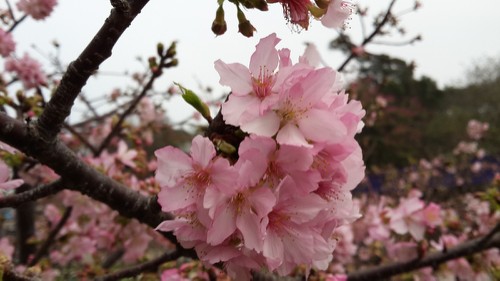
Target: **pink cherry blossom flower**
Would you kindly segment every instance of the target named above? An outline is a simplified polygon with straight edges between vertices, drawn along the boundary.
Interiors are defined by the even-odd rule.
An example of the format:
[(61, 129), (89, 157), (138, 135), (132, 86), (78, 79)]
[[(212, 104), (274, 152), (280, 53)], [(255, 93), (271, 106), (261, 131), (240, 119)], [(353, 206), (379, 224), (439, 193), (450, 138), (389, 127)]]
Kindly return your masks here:
[(335, 113), (328, 110), (322, 99), (326, 94), (333, 94), (331, 90), (334, 88), (336, 72), (329, 68), (324, 68), (315, 70), (308, 66), (302, 65), (295, 65), (289, 72), (283, 71), (280, 74), (286, 77), (278, 77), (275, 87), (280, 87), (278, 100), (269, 111), (251, 121), (245, 123), (240, 126), (243, 131), (263, 136), (271, 137), (276, 134), (276, 139), (279, 144), (285, 144), (297, 146), (312, 147), (309, 141), (323, 142), (331, 140), (334, 141), (347, 134), (346, 129)]
[(423, 236), (425, 232), (425, 224), (423, 223), (421, 213), (419, 213), (424, 207), (424, 202), (417, 198), (412, 196), (412, 198), (401, 199), (399, 206), (395, 209), (391, 211), (390, 216), (390, 226), (392, 230), (401, 235), (405, 234), (409, 232), (415, 240), (419, 241), (423, 239)]
[(267, 3), (281, 3), (283, 7), (283, 12), (285, 17), (291, 24), (295, 24), (300, 26), (305, 29), (307, 29), (309, 25), (309, 11), (308, 7), (312, 4), (310, 0), (268, 0)]
[(0, 161), (0, 190), (9, 190), (14, 189), (18, 187), (24, 183), (25, 182), (21, 179), (9, 180), (10, 178), (10, 169), (1, 159)]
[(40, 20), (44, 19), (50, 15), (57, 4), (57, 0), (21, 0), (16, 4), (19, 10), (24, 12), (29, 15), (36, 20)]
[[(295, 187), (293, 181), (290, 177), (286, 177), (278, 189), (278, 201), (271, 213), (264, 219), (268, 220), (267, 227), (267, 231), (264, 241), (263, 254), (266, 258), (268, 266), (272, 270), (276, 269), (281, 275), (286, 275), (299, 263), (311, 264), (315, 261), (320, 261), (325, 259), (330, 260), (332, 251), (334, 247), (326, 241), (317, 228), (307, 227), (303, 224), (309, 222), (317, 216), (322, 209), (326, 208), (326, 202), (318, 196), (314, 194), (298, 197), (294, 196)], [(296, 241), (302, 241), (297, 244)]]
[(354, 6), (351, 2), (342, 0), (331, 0), (328, 6), (326, 14), (321, 18), (321, 21), (324, 26), (331, 28), (337, 28), (344, 27), (346, 20), (350, 17), (354, 10)]
[(255, 174), (263, 172), (255, 169), (253, 164), (248, 161), (242, 160), (246, 162), (239, 165), (239, 178), (234, 182), (235, 188), (231, 190), (208, 190), (205, 196), (204, 207), (208, 209), (213, 222), (208, 231), (207, 236), (207, 242), (212, 245), (218, 245), (231, 235), (237, 230), (242, 234), (244, 246), (249, 249), (253, 249), (259, 252), (262, 250), (262, 243), (266, 225), (262, 223), (264, 217), (268, 215), (271, 211), (276, 202), (276, 198), (268, 186), (256, 186), (252, 184)]
[(4, 57), (6, 57), (10, 55), (15, 49), (15, 43), (13, 39), (12, 34), (4, 31), (4, 30), (0, 28), (0, 55)]
[(13, 72), (23, 84), (26, 89), (30, 89), (36, 87), (44, 85), (47, 83), (47, 78), (41, 69), (41, 65), (37, 61), (33, 59), (26, 53), (21, 59), (10, 58), (6, 60), (5, 65), (5, 69), (10, 72)]
[(275, 71), (278, 65), (279, 57), (278, 52), (275, 47), (279, 43), (280, 39), (278, 39), (274, 33), (259, 41), (251, 58), (249, 68), (238, 63), (226, 64), (220, 60), (215, 62), (215, 68), (218, 72), (220, 76), (220, 84), (229, 86), (232, 92), (227, 102), (222, 107), (222, 113), (226, 123), (238, 126), (249, 119), (254, 118), (269, 107), (276, 100), (276, 95), (271, 92), (275, 81)]
[(162, 188), (158, 196), (158, 201), (162, 207), (162, 210), (167, 212), (182, 209), (198, 203), (203, 197), (207, 188), (215, 188), (225, 190), (231, 190), (233, 187), (234, 173), (227, 160), (222, 158), (216, 157), (216, 152), (211, 140), (198, 136), (193, 139), (191, 149), (190, 157), (178, 149), (171, 147), (166, 147), (158, 150), (154, 153), (158, 159), (158, 167), (155, 178)]
[(306, 194), (317, 189), (320, 178), (320, 173), (316, 170), (310, 169), (313, 162), (313, 151), (307, 148), (285, 145), (280, 146), (278, 150), (276, 143), (273, 139), (265, 137), (261, 137), (253, 135), (245, 139), (240, 145), (238, 154), (241, 160), (246, 160), (251, 161), (256, 171), (260, 170), (263, 174), (255, 173), (256, 177), (251, 184), (255, 184), (260, 181), (264, 182), (271, 188), (277, 187), (286, 175), (290, 176), (299, 188), (296, 192), (302, 194)]
[(9, 260), (12, 260), (15, 248), (12, 245), (8, 239), (9, 238), (4, 237), (2, 238), (0, 238), (0, 257), (4, 256), (5, 257)]

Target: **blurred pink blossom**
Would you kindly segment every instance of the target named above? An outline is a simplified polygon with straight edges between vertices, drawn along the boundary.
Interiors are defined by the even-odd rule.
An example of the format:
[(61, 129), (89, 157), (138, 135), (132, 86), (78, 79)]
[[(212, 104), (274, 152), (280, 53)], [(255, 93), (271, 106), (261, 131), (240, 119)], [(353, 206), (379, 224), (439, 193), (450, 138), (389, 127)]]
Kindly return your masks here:
[(32, 59), (26, 52), (21, 59), (8, 58), (5, 63), (5, 69), (16, 74), (18, 79), (22, 82), (24, 87), (27, 89), (29, 89), (47, 84), (47, 78), (45, 74), (44, 74), (38, 61)]
[(57, 4), (57, 0), (21, 0), (16, 4), (19, 10), (24, 12), (29, 15), (36, 20), (40, 20), (44, 19), (50, 15)]
[(6, 32), (2, 29), (0, 27), (0, 55), (4, 57), (6, 57), (10, 55), (15, 49), (15, 45), (16, 45), (14, 41), (11, 33)]

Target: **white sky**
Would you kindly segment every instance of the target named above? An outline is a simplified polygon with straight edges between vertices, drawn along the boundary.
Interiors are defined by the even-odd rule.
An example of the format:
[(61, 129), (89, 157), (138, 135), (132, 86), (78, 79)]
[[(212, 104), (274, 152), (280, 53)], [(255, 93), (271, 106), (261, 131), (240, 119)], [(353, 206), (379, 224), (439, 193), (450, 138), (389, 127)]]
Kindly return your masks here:
[[(317, 21), (312, 22), (310, 30), (298, 33), (291, 31), (283, 18), (280, 4), (271, 4), (269, 12), (250, 12), (246, 13), (258, 31), (253, 38), (246, 38), (237, 33), (236, 12), (231, 3), (225, 3), (228, 30), (225, 35), (215, 38), (210, 29), (217, 5), (217, 0), (151, 0), (116, 45), (113, 54), (101, 67), (102, 71), (122, 72), (126, 69), (133, 71), (143, 68), (134, 58), (139, 55), (145, 58), (155, 54), (156, 43), (161, 41), (168, 45), (173, 39), (178, 41), (179, 67), (167, 71), (156, 89), (169, 86), (173, 80), (189, 88), (197, 89), (199, 80), (204, 86), (213, 86), (219, 93), (224, 89), (218, 86), (219, 77), (212, 64), (218, 58), (228, 63), (235, 62), (247, 64), (256, 44), (260, 38), (275, 31), (282, 40), (278, 47), (291, 49), (293, 58), (297, 58), (304, 50), (306, 41), (316, 43), (326, 63), (335, 68), (343, 61), (343, 57), (327, 49), (328, 42), (336, 37), (336, 31), (325, 28)], [(422, 0), (423, 6), (419, 11), (405, 15), (402, 19), (402, 24), (408, 32), (408, 38), (421, 33), (424, 40), (413, 45), (402, 47), (368, 45), (368, 52), (385, 53), (417, 62), (416, 76), (427, 75), (438, 81), (440, 86), (449, 85), (462, 78), (466, 68), (475, 60), (488, 56), (500, 56), (500, 0)], [(61, 54), (63, 61), (67, 63), (76, 58), (97, 31), (109, 13), (111, 7), (108, 0), (59, 0), (59, 4), (51, 17), (40, 23), (29, 19), (15, 30), (14, 36), (18, 43), (18, 54), (23, 55), (19, 50), (28, 49), (33, 43), (43, 50), (51, 50), (49, 43), (55, 39), (61, 44)], [(100, 76), (89, 82), (84, 90), (88, 95), (97, 96), (107, 94), (109, 90), (123, 82), (120, 78), (109, 76)], [(372, 15), (386, 7), (391, 0), (357, 0), (360, 5), (369, 7)], [(358, 17), (354, 16), (349, 30), (358, 41), (361, 36)], [(399, 0), (394, 10), (401, 11), (413, 5), (413, 0)], [(193, 112), (180, 104), (175, 109), (186, 112)]]

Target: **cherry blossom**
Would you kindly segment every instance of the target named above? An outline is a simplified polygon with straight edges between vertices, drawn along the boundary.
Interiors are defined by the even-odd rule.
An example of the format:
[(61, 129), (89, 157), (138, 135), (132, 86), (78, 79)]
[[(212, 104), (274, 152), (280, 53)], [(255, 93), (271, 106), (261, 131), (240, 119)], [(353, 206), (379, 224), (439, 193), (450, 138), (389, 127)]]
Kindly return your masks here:
[(0, 27), (0, 55), (4, 57), (5, 57), (9, 56), (13, 51), (14, 53), (15, 47), (16, 45), (14, 41), (11, 33), (6, 32), (2, 29)]
[(47, 79), (46, 75), (42, 72), (41, 65), (37, 61), (32, 59), (26, 52), (23, 57), (19, 59), (11, 58), (7, 59), (5, 63), (5, 69), (16, 74), (23, 84), (26, 89), (29, 89), (43, 85), (47, 84)]
[(57, 4), (57, 0), (20, 0), (17, 4), (18, 9), (24, 12), (29, 15), (36, 20), (40, 20), (44, 19), (50, 15)]
[(10, 178), (10, 169), (6, 164), (6, 163), (1, 160), (0, 161), (0, 190), (9, 190), (17, 188), (19, 186), (25, 182), (21, 179), (9, 180)]

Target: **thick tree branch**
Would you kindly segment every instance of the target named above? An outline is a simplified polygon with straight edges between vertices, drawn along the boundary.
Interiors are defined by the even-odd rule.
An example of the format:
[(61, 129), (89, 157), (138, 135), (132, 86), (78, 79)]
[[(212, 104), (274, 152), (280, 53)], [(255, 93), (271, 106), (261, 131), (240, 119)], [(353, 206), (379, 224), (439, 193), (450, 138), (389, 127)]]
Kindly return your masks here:
[[(36, 205), (34, 201), (29, 201), (19, 205), (16, 209), (16, 230), (17, 258), (19, 263), (23, 264), (27, 264), (29, 256), (34, 253), (35, 249), (35, 245), (29, 241), (34, 236), (35, 232), (35, 211)], [(16, 189), (16, 192), (21, 193), (29, 190), (33, 187), (27, 184), (24, 184)]]
[(32, 201), (52, 195), (64, 189), (64, 185), (60, 179), (49, 184), (36, 187), (23, 192), (0, 198), (0, 208), (12, 207), (16, 207), (22, 204), (27, 202)]
[(57, 235), (70, 217), (70, 216), (72, 212), (72, 207), (67, 207), (62, 217), (58, 223), (52, 230), (45, 241), (38, 249), (35, 254), (33, 258), (29, 261), (28, 266), (33, 266), (38, 263), (38, 262), (43, 256), (47, 254), (49, 248), (54, 242)]
[[(368, 37), (365, 38), (360, 46), (364, 46), (372, 41), (374, 37), (378, 34), (384, 25), (386, 24), (390, 17), (391, 13), (391, 11), (396, 1), (397, 0), (392, 0), (382, 20)], [(337, 69), (339, 72), (343, 71), (343, 70), (347, 65), (356, 55), (352, 52), (351, 53), (346, 59), (342, 65)]]
[(442, 252), (432, 253), (421, 259), (405, 262), (395, 263), (387, 265), (375, 267), (367, 270), (356, 272), (348, 275), (348, 281), (375, 280), (384, 280), (392, 276), (422, 268), (432, 266), (436, 266), (447, 261), (470, 255), (492, 248), (500, 248), (500, 237), (499, 226), (497, 225), (492, 232), (484, 237), (475, 239), (468, 241)]
[(120, 280), (124, 278), (131, 277), (135, 276), (143, 272), (156, 270), (159, 266), (165, 262), (177, 259), (179, 255), (177, 251), (173, 252), (166, 253), (159, 257), (155, 259), (136, 266), (125, 269), (111, 274), (96, 278), (95, 281), (105, 281)]
[(41, 140), (48, 143), (53, 142), (60, 131), (64, 121), (69, 115), (75, 100), (88, 79), (98, 68), (101, 63), (111, 56), (113, 47), (121, 35), (129, 26), (136, 16), (140, 13), (142, 9), (149, 1), (147, 0), (134, 0), (128, 2), (129, 8), (126, 12), (122, 9), (113, 9), (101, 28), (89, 44), (83, 51), (77, 59), (70, 64), (59, 85), (56, 91), (38, 120), (35, 129)]

